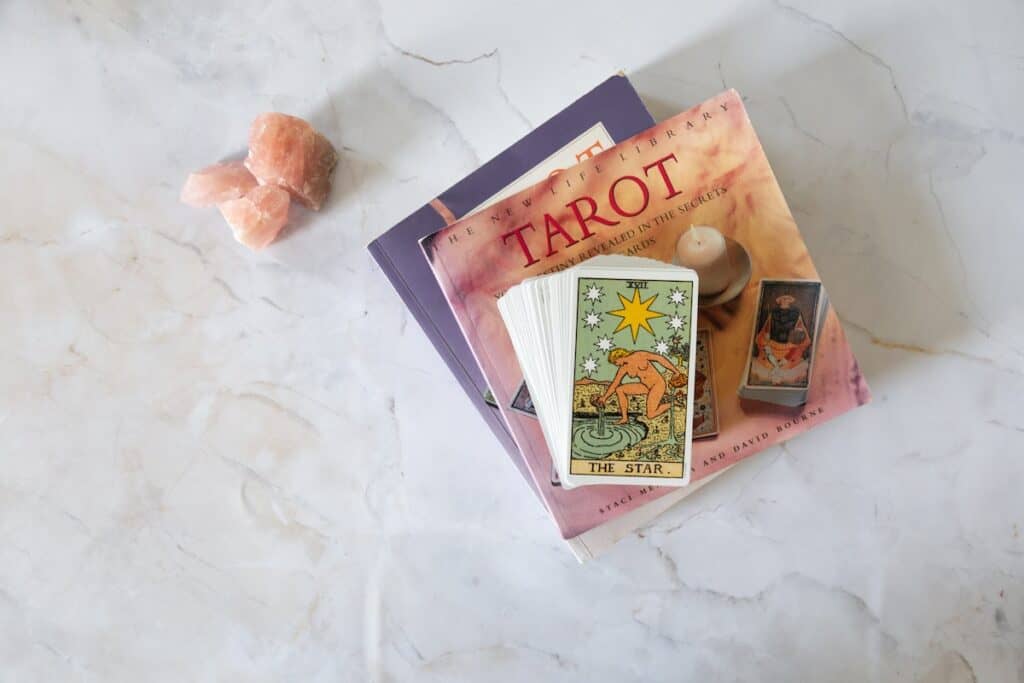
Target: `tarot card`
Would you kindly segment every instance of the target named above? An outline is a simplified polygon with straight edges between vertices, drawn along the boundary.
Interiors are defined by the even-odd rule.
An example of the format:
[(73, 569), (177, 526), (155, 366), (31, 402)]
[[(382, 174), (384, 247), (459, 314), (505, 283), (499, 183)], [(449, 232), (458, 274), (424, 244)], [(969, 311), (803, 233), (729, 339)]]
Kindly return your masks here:
[(697, 285), (695, 272), (677, 268), (592, 268), (579, 267), (572, 281), (572, 382), (568, 461), (562, 480), (565, 486), (596, 483), (683, 485), (689, 481), (690, 459)]
[(533, 417), (537, 417), (537, 412), (530, 394), (528, 386), (524, 380), (520, 385), (509, 407), (518, 412), (529, 415)]
[(497, 409), (499, 406), (495, 397), (491, 389), (489, 388), (483, 393), (483, 400), (489, 405)]
[(552, 486), (558, 487), (562, 486), (559, 474), (557, 468), (553, 461), (552, 464), (550, 478), (550, 482)]
[(760, 283), (748, 357), (739, 393), (743, 397), (791, 406), (801, 405), (806, 402), (812, 374), (817, 338), (827, 310), (827, 300), (820, 282), (807, 280), (764, 279)]
[(694, 439), (707, 438), (717, 435), (719, 430), (717, 403), (717, 390), (715, 382), (714, 361), (711, 339), (712, 335), (709, 329), (704, 328), (697, 331), (697, 337), (694, 367), (694, 401), (692, 426)]

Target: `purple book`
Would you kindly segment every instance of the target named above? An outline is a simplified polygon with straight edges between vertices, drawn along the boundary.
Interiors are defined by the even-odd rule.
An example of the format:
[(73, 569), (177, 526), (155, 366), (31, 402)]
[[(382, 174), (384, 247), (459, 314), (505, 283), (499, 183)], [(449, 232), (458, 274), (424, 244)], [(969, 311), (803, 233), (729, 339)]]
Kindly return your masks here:
[(493, 403), (489, 388), (440, 287), (419, 245), (421, 239), (508, 196), (528, 187), (558, 171), (576, 164), (653, 125), (653, 119), (626, 77), (618, 74), (611, 77), (567, 107), (520, 140), (373, 241), (368, 247), (371, 253), (482, 416), (503, 445), (526, 480), (533, 486), (533, 480), (500, 412)]

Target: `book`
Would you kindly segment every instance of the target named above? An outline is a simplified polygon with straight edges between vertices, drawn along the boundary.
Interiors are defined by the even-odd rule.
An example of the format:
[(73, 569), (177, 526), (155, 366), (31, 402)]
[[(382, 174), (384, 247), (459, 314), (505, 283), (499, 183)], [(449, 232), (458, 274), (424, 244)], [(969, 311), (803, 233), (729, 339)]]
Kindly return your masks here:
[(498, 299), (498, 308), (510, 337), (559, 479), (567, 489), (585, 485), (682, 486), (689, 484), (692, 432), (698, 277), (694, 270), (639, 257), (604, 255), (550, 275), (527, 279)]
[(740, 98), (732, 89), (657, 125), (568, 170), (548, 178), (422, 240), (425, 254), (533, 477), (563, 537), (572, 539), (604, 523), (610, 508), (626, 514), (654, 500), (690, 489), (644, 486), (591, 486), (572, 489), (551, 485), (552, 458), (537, 418), (509, 407), (523, 383), (523, 375), (496, 303), (508, 289), (529, 277), (553, 273), (605, 253), (644, 256), (668, 263), (675, 261), (692, 226), (710, 226), (723, 236), (733, 273), (710, 298), (702, 297), (700, 313), (715, 349), (714, 386), (717, 433), (693, 442), (691, 481), (697, 484), (747, 457), (867, 402), (871, 394), (847, 343), (837, 315), (830, 305), (822, 314), (805, 403), (792, 407), (741, 398), (739, 391), (747, 360), (759, 285), (763, 278), (820, 280)]
[(626, 77), (620, 74), (607, 79), (521, 139), (368, 244), (369, 251), (475, 407), (529, 484), (534, 486), (532, 477), (486, 381), (420, 248), (420, 239), (507, 196), (525, 188), (559, 170), (573, 165), (653, 125), (653, 119)]

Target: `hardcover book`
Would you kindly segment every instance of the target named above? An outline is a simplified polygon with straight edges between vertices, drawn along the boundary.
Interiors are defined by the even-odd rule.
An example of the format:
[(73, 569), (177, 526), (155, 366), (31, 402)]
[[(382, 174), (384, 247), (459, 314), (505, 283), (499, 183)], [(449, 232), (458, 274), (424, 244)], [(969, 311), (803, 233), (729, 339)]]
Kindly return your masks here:
[[(576, 537), (608, 521), (610, 515), (628, 513), (679, 491), (690, 490), (738, 461), (869, 401), (869, 393), (836, 315), (824, 298), (797, 297), (784, 281), (821, 282), (737, 92), (730, 90), (507, 198), (422, 240), (424, 252), (540, 493), (565, 539)], [(694, 234), (693, 225), (723, 237), (733, 268), (711, 297), (701, 296), (700, 322), (708, 331), (702, 345), (714, 348), (714, 368), (700, 380), (713, 398), (701, 404), (711, 430), (692, 443), (691, 485), (685, 489), (645, 486), (590, 486), (568, 490), (552, 481), (552, 461), (537, 416), (512, 407), (523, 390), (523, 375), (496, 302), (511, 287), (529, 277), (555, 272), (605, 253), (644, 256), (671, 264)], [(752, 377), (777, 387), (789, 384), (800, 405), (784, 405), (739, 396)], [(629, 352), (640, 340), (627, 339), (608, 328), (614, 344)], [(773, 301), (760, 299), (761, 280), (772, 280)], [(611, 312), (594, 305), (592, 312), (602, 322)], [(672, 331), (653, 326), (646, 334), (669, 336)]]

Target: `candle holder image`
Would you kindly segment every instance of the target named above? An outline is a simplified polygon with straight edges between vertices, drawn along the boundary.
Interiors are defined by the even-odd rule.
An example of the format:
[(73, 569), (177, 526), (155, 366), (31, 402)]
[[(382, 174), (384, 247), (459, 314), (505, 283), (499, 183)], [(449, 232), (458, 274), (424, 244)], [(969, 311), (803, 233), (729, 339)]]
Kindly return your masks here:
[(699, 279), (698, 307), (709, 308), (727, 303), (737, 298), (750, 281), (752, 270), (750, 255), (742, 244), (724, 235), (714, 227), (694, 225), (680, 235), (676, 245), (673, 262), (677, 265), (691, 268), (697, 272)]

